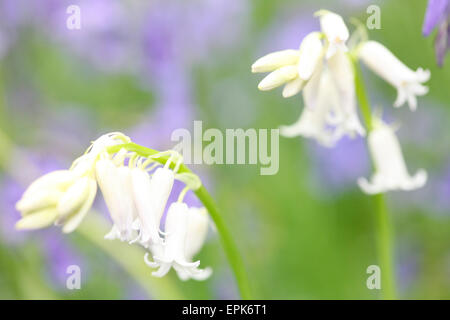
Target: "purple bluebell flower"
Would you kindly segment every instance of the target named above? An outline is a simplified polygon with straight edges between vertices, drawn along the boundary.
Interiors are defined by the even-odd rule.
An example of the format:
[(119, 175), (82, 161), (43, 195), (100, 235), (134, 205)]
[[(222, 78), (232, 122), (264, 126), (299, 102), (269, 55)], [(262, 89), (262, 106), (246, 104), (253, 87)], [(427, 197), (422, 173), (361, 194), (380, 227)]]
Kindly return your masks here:
[(425, 16), (423, 27), (423, 32), (424, 36), (428, 36), (436, 26), (438, 29), (437, 35), (435, 41), (435, 51), (437, 60), (439, 65), (442, 66), (443, 64), (446, 51), (450, 49), (450, 0), (429, 0)]

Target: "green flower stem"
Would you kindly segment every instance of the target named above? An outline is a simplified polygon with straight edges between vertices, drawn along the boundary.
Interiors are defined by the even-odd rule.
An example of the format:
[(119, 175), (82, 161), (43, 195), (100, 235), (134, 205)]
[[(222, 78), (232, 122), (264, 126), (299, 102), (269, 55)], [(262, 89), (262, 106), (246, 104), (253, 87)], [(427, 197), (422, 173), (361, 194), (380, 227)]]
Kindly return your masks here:
[[(234, 242), (231, 234), (226, 226), (224, 221), (217, 208), (213, 199), (204, 186), (203, 186), (193, 191), (208, 211), (215, 224), (217, 230), (220, 236), (221, 242), (229, 262), (234, 273), (241, 296), (244, 299), (251, 299), (250, 288), (243, 261)], [(141, 156), (146, 157), (156, 155), (159, 151), (147, 148), (134, 143), (127, 143), (108, 148), (108, 153), (115, 153), (124, 148), (129, 151), (134, 152)], [(164, 156), (155, 158), (153, 159), (156, 161), (164, 165), (170, 156)], [(182, 163), (179, 169), (178, 173), (191, 173), (190, 169)], [(174, 162), (169, 165), (172, 169), (176, 166)]]
[[(384, 300), (385, 299), (393, 300), (396, 296), (394, 270), (392, 246), (392, 234), (391, 223), (384, 194), (378, 194), (373, 196), (375, 204), (376, 213), (375, 221), (376, 229), (378, 258), (381, 270), (381, 287)], [(351, 57), (353, 62), (356, 94), (361, 111), (368, 133), (368, 134), (373, 130), (371, 109), (364, 85), (361, 69), (357, 57)]]

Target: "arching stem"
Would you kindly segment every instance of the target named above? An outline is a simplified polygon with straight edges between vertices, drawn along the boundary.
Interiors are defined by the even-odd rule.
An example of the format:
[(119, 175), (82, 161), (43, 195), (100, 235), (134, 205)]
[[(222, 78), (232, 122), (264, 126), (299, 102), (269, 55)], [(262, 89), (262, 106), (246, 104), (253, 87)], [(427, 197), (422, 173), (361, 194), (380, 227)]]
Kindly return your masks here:
[[(240, 255), (236, 245), (213, 199), (203, 184), (200, 188), (193, 191), (206, 208), (215, 224), (217, 230), (227, 258), (234, 274), (242, 299), (251, 299), (250, 287), (247, 275), (242, 258)], [(152, 156), (157, 154), (160, 152), (134, 143), (128, 143), (109, 147), (108, 150), (109, 153), (115, 153), (123, 148), (131, 152), (134, 152), (141, 156), (146, 157)], [(164, 165), (169, 160), (169, 156), (154, 157), (154, 160)], [(190, 169), (183, 164), (181, 164), (177, 173), (191, 173)], [(174, 169), (176, 164), (175, 163), (171, 163), (169, 168)]]

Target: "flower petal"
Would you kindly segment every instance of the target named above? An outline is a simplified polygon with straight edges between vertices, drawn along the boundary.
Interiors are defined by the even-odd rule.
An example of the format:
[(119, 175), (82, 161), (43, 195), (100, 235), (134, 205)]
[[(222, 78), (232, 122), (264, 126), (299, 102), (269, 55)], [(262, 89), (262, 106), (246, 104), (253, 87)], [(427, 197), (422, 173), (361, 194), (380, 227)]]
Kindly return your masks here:
[(77, 213), (73, 214), (65, 221), (62, 229), (63, 233), (69, 233), (73, 231), (77, 228), (91, 208), (96, 195), (97, 189), (97, 182), (93, 179), (89, 179), (88, 195), (79, 211)]
[(312, 32), (305, 37), (302, 42), (300, 46), (300, 56), (298, 64), (298, 74), (301, 79), (306, 80), (310, 79), (318, 64), (323, 54), (323, 47), (321, 39), (321, 34), (318, 32)]
[(284, 98), (292, 97), (293, 96), (300, 92), (306, 83), (305, 81), (298, 77), (286, 84), (283, 90), (282, 94)]
[(287, 49), (289, 50), (284, 50), (271, 53), (260, 58), (253, 64), (251, 68), (253, 73), (270, 72), (287, 65), (293, 65), (297, 63), (299, 58), (299, 50)]
[(259, 83), (258, 88), (262, 91), (266, 91), (271, 90), (275, 88), (284, 84), (285, 83), (294, 79), (298, 76), (297, 67), (295, 66), (284, 66), (272, 72), (268, 75)]
[(51, 225), (55, 220), (58, 214), (57, 208), (49, 208), (34, 212), (24, 217), (16, 223), (15, 228), (18, 230), (28, 230), (39, 229)]
[(426, 11), (425, 16), (424, 22), (422, 30), (424, 36), (428, 36), (438, 23), (439, 23), (446, 18), (447, 10), (449, 4), (449, 0), (429, 0)]

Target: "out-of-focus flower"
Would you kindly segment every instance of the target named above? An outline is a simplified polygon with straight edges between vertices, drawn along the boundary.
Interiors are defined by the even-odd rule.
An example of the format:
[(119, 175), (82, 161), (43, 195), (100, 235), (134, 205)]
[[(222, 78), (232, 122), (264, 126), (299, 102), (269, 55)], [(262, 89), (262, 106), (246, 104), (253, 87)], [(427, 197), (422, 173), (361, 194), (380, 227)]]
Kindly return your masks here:
[(58, 170), (45, 175), (34, 182), (25, 192), (23, 196), (16, 206), (17, 210), (21, 211), (23, 218), (16, 223), (16, 228), (20, 230), (27, 229), (36, 229), (45, 227), (59, 220), (64, 224), (63, 231), (70, 232), (78, 225), (72, 220), (81, 221), (79, 217), (84, 215), (90, 207), (96, 194), (96, 184), (94, 179), (88, 175), (79, 176), (72, 171), (68, 170)]
[(315, 14), (320, 18), (322, 32), (311, 32), (302, 41), (299, 50), (284, 50), (269, 54), (257, 60), (252, 66), (252, 72), (272, 72), (262, 80), (258, 86), (259, 90), (270, 90), (284, 84), (283, 97), (289, 97), (295, 95), (303, 89), (303, 96), (305, 104), (305, 109), (299, 119), (294, 125), (281, 127), (281, 134), (290, 137), (300, 135), (316, 139), (321, 143), (327, 146), (331, 146), (344, 135), (354, 136), (356, 134), (365, 135), (365, 131), (359, 120), (356, 105), (353, 71), (350, 59), (346, 53), (347, 49), (346, 42), (349, 37), (349, 32), (343, 20), (339, 15), (325, 10), (321, 10)]
[[(433, 193), (430, 200), (439, 208), (437, 209), (448, 212), (450, 205), (450, 166), (446, 167), (442, 173), (435, 179), (434, 184)], [(437, 195), (437, 200), (436, 198)]]
[(369, 133), (368, 140), (369, 149), (375, 166), (375, 172), (370, 182), (363, 178), (358, 178), (358, 184), (363, 191), (368, 194), (375, 194), (393, 190), (413, 190), (421, 187), (426, 183), (427, 175), (425, 171), (421, 169), (413, 176), (409, 176), (399, 142), (395, 134), (394, 129), (385, 123), (380, 119), (374, 117), (374, 129)]
[(318, 65), (323, 54), (323, 47), (321, 39), (321, 34), (318, 32), (312, 32), (305, 37), (302, 42), (299, 50), (289, 49), (271, 53), (257, 60), (252, 66), (252, 72), (256, 73), (263, 72), (272, 72), (259, 83), (258, 88), (263, 91), (270, 90), (282, 85), (286, 84), (283, 93), (283, 97), (289, 97), (297, 94), (311, 77), (314, 71)]
[[(84, 268), (86, 262), (82, 255), (70, 245), (64, 237), (60, 234), (55, 233), (54, 230), (47, 230), (42, 236), (43, 240), (43, 244), (45, 248), (44, 253), (47, 258), (48, 269), (46, 270), (49, 277), (56, 284), (58, 288), (62, 288), (66, 289), (67, 273), (67, 268), (72, 265), (80, 266), (83, 270), (87, 270)], [(86, 272), (83, 275), (83, 280), (86, 280)]]
[(450, 46), (450, 0), (429, 0), (426, 12), (422, 31), (424, 36), (429, 36), (433, 29), (437, 26), (438, 30), (437, 35), (435, 39), (435, 48), (436, 58), (440, 66), (442, 66), (444, 61), (445, 55)]
[(348, 191), (349, 188), (353, 188), (357, 178), (366, 175), (370, 170), (370, 160), (367, 153), (366, 144), (363, 138), (359, 137), (352, 139), (348, 137), (344, 137), (337, 142), (334, 148), (328, 148), (315, 144), (311, 144), (308, 148), (312, 151), (308, 153), (312, 154), (312, 162), (317, 172), (318, 179), (313, 180), (320, 183), (319, 187), (322, 193), (324, 188), (337, 193)]
[[(325, 71), (320, 77), (316, 76), (318, 83), (317, 88), (317, 100), (316, 98), (312, 107), (306, 106), (303, 110), (301, 115), (297, 122), (289, 126), (280, 126), (280, 134), (287, 137), (294, 137), (300, 135), (317, 140), (321, 144), (328, 147), (332, 146), (339, 137), (334, 133), (336, 133), (328, 124), (328, 122), (332, 116), (333, 112), (337, 110), (336, 102), (338, 101), (338, 96), (328, 71)], [(305, 103), (307, 100), (307, 92), (305, 88)]]
[(415, 110), (417, 107), (417, 100), (416, 96), (420, 96), (424, 95), (428, 92), (428, 88), (421, 84), (429, 80), (430, 76), (430, 71), (419, 68), (415, 71), (412, 70), (405, 65), (386, 48), (381, 44), (375, 41), (367, 41), (362, 44), (358, 51), (359, 56), (366, 65), (377, 74), (397, 89), (397, 98), (394, 103), (394, 107), (400, 107), (407, 101), (411, 110)]
[(14, 226), (17, 221), (17, 212), (15, 208), (16, 203), (23, 193), (24, 189), (14, 180), (8, 177), (4, 176), (0, 181), (0, 201), (3, 205), (2, 204), (3, 209), (0, 215), (0, 231), (1, 241), (6, 244), (16, 245), (21, 243), (26, 237), (24, 233), (19, 233), (14, 230)]
[(148, 254), (146, 254), (145, 259), (146, 263), (151, 267), (160, 269), (152, 273), (155, 277), (161, 277), (168, 273), (172, 267), (176, 270), (182, 280), (186, 280), (190, 278), (198, 280), (204, 280), (210, 275), (211, 271), (208, 269), (198, 269), (200, 261), (192, 262), (188, 261), (186, 257), (186, 244), (188, 232), (189, 214), (189, 207), (184, 203), (176, 203), (172, 203), (167, 214), (165, 232), (166, 234), (165, 243), (162, 256), (154, 255), (154, 262), (148, 260)]
[[(118, 1), (98, 0), (80, 0), (75, 3), (65, 0), (49, 1), (39, 18), (44, 21), (37, 21), (36, 23), (47, 27), (41, 29), (47, 31), (52, 40), (62, 44), (73, 53), (85, 59), (94, 66), (105, 72), (112, 72), (137, 69), (138, 59), (133, 40), (129, 35), (135, 32), (135, 25), (140, 19), (139, 14), (141, 10), (134, 10), (134, 6), (127, 7), (124, 3)], [(68, 6), (74, 4), (79, 6), (81, 14), (81, 29), (70, 29), (66, 27), (68, 15), (66, 11)]]
[[(217, 0), (202, 0), (190, 2), (155, 0), (150, 4), (144, 18), (143, 38), (144, 50), (146, 57), (146, 62), (150, 64), (151, 74), (165, 68), (170, 68), (174, 65), (186, 68), (197, 62), (208, 63), (212, 51), (216, 50), (220, 52), (239, 42), (243, 37), (245, 29), (248, 0), (237, 1)], [(186, 32), (180, 33), (180, 28)]]
[(347, 51), (346, 41), (349, 39), (349, 32), (345, 23), (341, 16), (329, 11), (325, 10), (321, 10), (314, 14), (320, 18), (320, 24), (322, 32), (325, 34), (328, 41), (328, 49), (326, 55), (327, 58), (329, 58), (335, 54), (338, 50)]
[(365, 136), (365, 130), (360, 121), (357, 110), (356, 97), (354, 81), (354, 72), (352, 64), (348, 55), (342, 50), (338, 49), (332, 57), (328, 61), (328, 66), (336, 88), (337, 94), (337, 99), (338, 103), (336, 109), (334, 122), (337, 127), (337, 137), (348, 135), (352, 137), (356, 135)]

